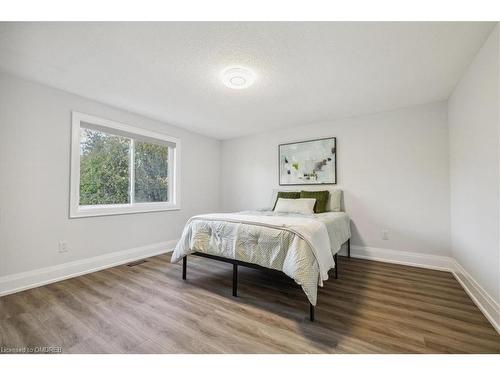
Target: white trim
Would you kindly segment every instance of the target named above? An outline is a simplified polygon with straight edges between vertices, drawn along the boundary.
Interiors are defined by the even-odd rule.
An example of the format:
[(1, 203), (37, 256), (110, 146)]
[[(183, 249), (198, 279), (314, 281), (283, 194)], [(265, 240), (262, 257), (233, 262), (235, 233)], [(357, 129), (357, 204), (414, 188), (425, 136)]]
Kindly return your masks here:
[[(500, 334), (500, 306), (480, 285), (454, 258), (450, 257), (396, 250), (379, 248), (357, 246), (351, 245), (351, 257), (405, 265), (450, 272), (455, 277), (462, 287), (499, 334)], [(348, 251), (344, 248), (339, 251), (339, 254), (346, 255)]]
[(454, 275), (463, 288), (500, 335), (500, 304), (486, 292), (480, 285), (463, 267), (458, 261), (454, 260), (455, 266)]
[(129, 169), (129, 175), (130, 183), (129, 190), (130, 204), (134, 205), (135, 201), (135, 140), (131, 138), (130, 143), (129, 164), (130, 168)]
[(127, 263), (149, 257), (166, 253), (172, 251), (178, 240), (172, 240), (130, 249), (111, 253), (86, 259), (65, 263), (53, 266), (15, 274), (0, 277), (0, 296), (10, 294), (67, 279)]
[[(453, 269), (454, 259), (450, 257), (404, 251), (380, 248), (366, 247), (351, 245), (351, 256), (357, 258), (372, 260), (418, 267), (452, 272)], [(341, 249), (340, 254), (346, 255), (346, 249)]]
[(70, 217), (71, 218), (91, 217), (128, 214), (141, 213), (162, 211), (179, 210), (181, 207), (173, 206), (169, 203), (165, 203), (153, 202), (149, 203), (145, 202), (146, 203), (140, 203), (117, 205), (103, 205), (81, 206), (78, 207), (77, 211), (73, 211)]
[[(82, 113), (74, 111), (72, 113), (71, 138), (71, 159), (70, 182), (70, 204), (69, 217), (73, 218), (137, 213), (159, 211), (180, 210), (180, 173), (181, 169), (180, 156), (181, 141), (179, 139), (163, 134), (150, 131), (140, 128)], [(169, 149), (169, 187), (168, 185), (169, 197), (168, 202), (159, 202), (137, 203), (133, 202), (133, 197), (129, 204), (79, 206), (80, 196), (80, 128), (82, 122), (90, 124), (97, 129), (105, 131), (111, 129), (111, 133), (135, 139), (168, 145)], [(133, 193), (134, 186), (130, 186), (129, 193)], [(130, 175), (133, 177), (133, 167)], [(133, 161), (133, 154), (129, 157)], [(131, 185), (135, 184), (131, 179)]]
[[(172, 240), (95, 257), (31, 271), (0, 277), (0, 296), (9, 294), (51, 283), (89, 273), (172, 251), (178, 240)], [(356, 246), (352, 245), (351, 250), (351, 257), (405, 265), (451, 272), (467, 293), (500, 335), (500, 309), (499, 305), (456, 260), (450, 257), (387, 249)], [(339, 254), (346, 255), (346, 248), (339, 250)]]
[(177, 138), (160, 133), (151, 131), (145, 129), (132, 126), (122, 123), (75, 111), (72, 111), (72, 119), (73, 125), (76, 121), (78, 127), (80, 127), (80, 123), (83, 122), (93, 125), (98, 129), (103, 128), (118, 130), (122, 135), (126, 137), (141, 136), (140, 140), (146, 139), (150, 141), (162, 141), (162, 143), (170, 143), (176, 145), (181, 141)]

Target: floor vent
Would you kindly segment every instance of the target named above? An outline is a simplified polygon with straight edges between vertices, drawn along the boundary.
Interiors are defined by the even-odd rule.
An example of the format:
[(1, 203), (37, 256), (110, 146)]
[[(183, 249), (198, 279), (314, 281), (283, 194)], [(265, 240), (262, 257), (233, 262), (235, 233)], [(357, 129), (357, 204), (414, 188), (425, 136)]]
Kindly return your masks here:
[(127, 264), (128, 267), (133, 267), (147, 262), (147, 260), (143, 260), (145, 259), (141, 260), (140, 260)]

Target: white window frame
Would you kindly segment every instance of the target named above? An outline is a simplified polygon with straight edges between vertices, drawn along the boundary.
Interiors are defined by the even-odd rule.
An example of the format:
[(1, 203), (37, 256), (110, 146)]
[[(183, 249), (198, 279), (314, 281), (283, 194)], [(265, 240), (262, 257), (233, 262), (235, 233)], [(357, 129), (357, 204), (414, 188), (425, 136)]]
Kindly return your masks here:
[[(114, 215), (173, 210), (180, 210), (180, 174), (181, 170), (180, 155), (181, 143), (179, 139), (163, 134), (150, 131), (94, 116), (73, 111), (72, 116), (71, 145), (70, 197), (70, 218)], [(95, 205), (80, 205), (80, 129), (83, 123), (90, 124), (109, 134), (122, 135), (131, 139), (159, 142), (169, 146), (168, 163), (169, 183), (168, 187), (169, 197), (168, 202), (154, 202), (138, 203), (132, 202), (125, 204)], [(130, 193), (133, 200), (135, 185), (133, 181), (134, 168), (132, 166), (131, 173)], [(130, 156), (130, 165), (134, 166), (134, 152)], [(134, 146), (134, 141), (132, 141), (132, 150)]]

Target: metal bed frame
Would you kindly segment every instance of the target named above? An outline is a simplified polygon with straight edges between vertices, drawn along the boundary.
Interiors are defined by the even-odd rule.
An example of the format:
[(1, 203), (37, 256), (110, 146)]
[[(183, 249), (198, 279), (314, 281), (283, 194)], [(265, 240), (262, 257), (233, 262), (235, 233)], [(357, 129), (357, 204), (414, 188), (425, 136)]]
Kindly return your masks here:
[[(242, 266), (262, 270), (282, 273), (282, 271), (275, 270), (255, 264), (242, 261), (234, 259), (226, 258), (209, 254), (199, 252), (195, 252), (189, 255), (194, 255), (219, 261), (232, 264), (233, 266), (232, 294), (236, 298), (237, 296), (238, 270), (238, 266)], [(183, 257), (182, 272), (182, 279), (186, 281), (187, 275), (187, 255)], [(311, 322), (313, 322), (315, 317), (315, 307), (309, 302), (309, 317)], [(338, 259), (338, 254), (335, 254), (334, 257), (335, 262), (334, 275), (335, 279), (338, 279), (338, 270), (339, 266)], [(346, 241), (347, 246), (348, 258), (350, 258), (350, 239)]]

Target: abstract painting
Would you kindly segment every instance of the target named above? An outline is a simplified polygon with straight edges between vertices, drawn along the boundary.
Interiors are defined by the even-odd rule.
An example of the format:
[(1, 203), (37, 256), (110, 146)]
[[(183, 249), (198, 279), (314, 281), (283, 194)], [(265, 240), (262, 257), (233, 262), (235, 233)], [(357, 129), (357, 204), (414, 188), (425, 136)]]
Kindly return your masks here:
[(336, 137), (327, 138), (279, 145), (279, 185), (304, 185), (327, 184), (336, 184)]

